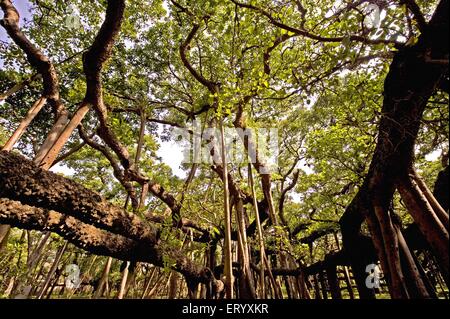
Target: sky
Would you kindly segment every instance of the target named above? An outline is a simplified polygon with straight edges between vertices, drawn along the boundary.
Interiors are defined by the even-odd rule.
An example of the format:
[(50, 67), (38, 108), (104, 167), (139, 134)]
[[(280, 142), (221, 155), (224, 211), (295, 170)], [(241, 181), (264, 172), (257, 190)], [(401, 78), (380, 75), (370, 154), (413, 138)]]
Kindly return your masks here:
[[(15, 5), (19, 12), (19, 14), (21, 18), (21, 24), (23, 24), (24, 23), (26, 19), (30, 18), (30, 16), (29, 9), (31, 5), (30, 5), (29, 1), (25, 0), (17, 0), (13, 1), (14, 6)], [(9, 40), (5, 31), (3, 28), (0, 28), (0, 40), (5, 41), (9, 41)], [(3, 17), (3, 11), (0, 11), (0, 19), (4, 18)]]
[[(169, 166), (172, 170), (173, 174), (180, 178), (184, 178), (187, 177), (187, 172), (180, 168), (183, 160), (183, 150), (180, 145), (179, 145), (174, 141), (164, 142), (159, 140), (160, 147), (157, 152), (157, 156), (161, 158), (163, 163)], [(158, 132), (163, 132), (163, 125), (160, 124), (159, 127)]]
[[(25, 0), (17, 0), (13, 1), (14, 6), (15, 5), (19, 12), (19, 14), (21, 18), (21, 24), (25, 23), (25, 20), (30, 17), (30, 13), (29, 12), (30, 5), (29, 1)], [(9, 42), (10, 40), (4, 28), (0, 27), (0, 40), (3, 41), (7, 41)], [(0, 10), (0, 19), (3, 19), (3, 11)], [(0, 67), (3, 67), (3, 62), (1, 58), (0, 59)]]

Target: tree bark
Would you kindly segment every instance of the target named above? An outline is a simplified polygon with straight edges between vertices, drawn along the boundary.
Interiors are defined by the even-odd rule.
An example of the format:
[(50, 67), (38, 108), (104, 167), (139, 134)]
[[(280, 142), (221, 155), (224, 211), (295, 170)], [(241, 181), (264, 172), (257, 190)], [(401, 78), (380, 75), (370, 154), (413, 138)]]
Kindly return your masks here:
[(231, 221), (230, 201), (228, 185), (228, 172), (227, 165), (228, 167), (224, 133), (223, 123), (220, 123), (221, 139), (221, 153), (222, 159), (223, 175), (224, 207), (225, 233), (225, 243), (224, 247), (225, 251), (224, 255), (226, 283), (225, 285), (226, 295), (227, 299), (233, 299), (234, 297), (233, 287), (234, 283), (232, 266), (231, 231)]
[(108, 279), (110, 270), (111, 269), (112, 259), (113, 258), (109, 257), (108, 258), (103, 271), (102, 274), (102, 275), (97, 285), (96, 289), (94, 293), (94, 298), (99, 299), (97, 298), (101, 298), (104, 292), (105, 288), (105, 287), (107, 284)]
[(25, 131), (25, 130), (32, 121), (40, 111), (45, 104), (47, 99), (44, 97), (40, 97), (29, 110), (24, 118), (23, 118), (18, 127), (11, 136), (1, 150), (6, 151), (10, 151), (18, 141)]
[[(448, 0), (441, 0), (431, 20), (415, 45), (402, 48), (394, 57), (384, 84), (384, 96), (382, 116), (379, 126), (379, 137), (369, 170), (364, 182), (359, 191), (341, 219), (341, 224), (345, 250), (352, 251), (352, 241), (357, 238), (363, 221), (367, 221), (381, 263), (388, 280), (391, 296), (395, 298), (409, 297), (409, 293), (402, 282), (404, 269), (401, 264), (397, 235), (393, 228), (392, 220), (388, 209), (395, 190), (399, 186), (403, 197), (409, 201), (409, 209), (421, 229), (434, 248), (437, 255), (441, 260), (442, 266), (448, 277), (448, 236), (434, 219), (424, 200), (421, 206), (412, 204), (418, 199), (417, 187), (414, 197), (414, 187), (406, 177), (413, 166), (414, 160), (414, 147), (424, 110), (430, 97), (436, 90), (448, 70), (441, 64), (429, 63), (430, 59), (448, 59), (449, 49), (448, 10)], [(433, 238), (429, 233), (430, 228), (437, 232)], [(357, 279), (358, 289), (364, 289), (361, 285)], [(442, 243), (446, 241), (447, 247), (445, 251)], [(357, 262), (353, 260), (352, 267)]]
[(329, 267), (326, 271), (328, 283), (330, 288), (331, 295), (333, 299), (342, 299), (342, 295), (341, 292), (337, 275), (337, 271), (336, 267)]

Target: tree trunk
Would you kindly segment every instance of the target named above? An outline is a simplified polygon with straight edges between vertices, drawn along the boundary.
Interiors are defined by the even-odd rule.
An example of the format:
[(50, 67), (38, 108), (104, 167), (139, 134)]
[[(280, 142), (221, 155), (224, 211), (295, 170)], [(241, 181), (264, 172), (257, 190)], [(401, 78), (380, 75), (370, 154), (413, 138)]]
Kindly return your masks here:
[(0, 252), (5, 248), (6, 248), (7, 243), (11, 227), (8, 225), (0, 225)]
[(244, 211), (243, 202), (241, 198), (237, 198), (234, 205), (236, 213), (236, 219), (238, 226), (238, 240), (239, 254), (241, 269), (241, 276), (240, 281), (242, 289), (240, 293), (240, 299), (256, 299), (256, 295), (255, 291), (253, 278), (252, 273), (250, 266), (249, 246), (247, 241), (246, 226), (244, 218)]
[(169, 284), (169, 288), (168, 299), (176, 299), (177, 289), (178, 285), (179, 277), (177, 273), (172, 271)]
[[(397, 233), (393, 228), (392, 220), (388, 210), (395, 188), (399, 187), (400, 192), (416, 222), (430, 243), (441, 260), (440, 264), (448, 277), (448, 235), (437, 222), (431, 207), (426, 200), (422, 200), (418, 189), (407, 176), (414, 163), (414, 148), (424, 110), (429, 99), (436, 90), (447, 71), (447, 67), (427, 61), (427, 56), (433, 59), (447, 59), (449, 53), (448, 32), (448, 0), (441, 0), (431, 20), (414, 46), (402, 48), (395, 56), (384, 84), (384, 98), (377, 145), (365, 181), (341, 220), (341, 227), (346, 223), (354, 224), (348, 229), (343, 229), (344, 248), (351, 252), (352, 241), (357, 238), (361, 224), (365, 218), (371, 231), (373, 242), (375, 246), (385, 274), (388, 278), (388, 283), (392, 298), (407, 298), (411, 295), (403, 281), (407, 265), (402, 265), (399, 250), (399, 239)], [(429, 235), (431, 230), (436, 232), (434, 236)], [(358, 288), (362, 289), (361, 284), (357, 280)], [(349, 221), (349, 216), (354, 216), (353, 221)], [(445, 252), (443, 245), (446, 241)]]
[(336, 266), (332, 267), (328, 267), (326, 270), (327, 278), (330, 289), (331, 295), (333, 299), (342, 299), (342, 297), (337, 274), (337, 270)]
[(44, 156), (40, 164), (43, 169), (49, 169), (68, 140), (73, 132), (78, 126), (89, 111), (90, 109), (90, 105), (86, 103), (83, 103), (72, 117), (68, 124), (66, 125), (64, 129), (59, 135), (51, 147), (48, 151)]
[(68, 242), (66, 241), (65, 241), (58, 251), (55, 257), (55, 259), (48, 273), (45, 281), (41, 288), (41, 289), (37, 297), (37, 299), (41, 299), (44, 295), (48, 287), (62, 257), (67, 247)]
[(126, 261), (128, 262), (124, 262), (124, 268), (122, 272), (122, 277), (118, 294), (117, 299), (123, 299), (125, 295), (126, 285), (128, 278), (130, 263), (130, 262)]
[[(58, 138), (62, 133), (67, 124), (68, 120), (68, 115), (66, 111), (57, 118), (55, 123), (48, 134), (47, 134), (46, 138), (36, 154), (34, 160), (33, 160), (36, 165), (40, 165), (42, 162), (45, 156), (49, 151)], [(54, 163), (52, 162), (49, 167)]]
[(100, 298), (103, 294), (106, 285), (108, 280), (110, 269), (111, 269), (112, 259), (111, 257), (108, 257), (107, 261), (104, 268), (102, 275), (93, 296), (96, 299)]
[(439, 219), (424, 195), (415, 181), (410, 177), (401, 181), (399, 185), (399, 191), (408, 209), (415, 221), (424, 237), (430, 245), (433, 250), (438, 261), (444, 277), (447, 283), (449, 282), (449, 252), (448, 248), (449, 238), (449, 234), (446, 228)]
[(221, 150), (223, 173), (223, 180), (224, 202), (225, 228), (225, 248), (224, 246), (225, 254), (225, 269), (226, 283), (225, 281), (226, 297), (229, 299), (233, 299), (234, 295), (233, 290), (233, 281), (232, 261), (231, 238), (231, 221), (230, 202), (228, 186), (228, 167), (223, 125), (221, 121), (220, 125), (221, 139)]
[(13, 134), (2, 148), (3, 151), (10, 151), (20, 138), (23, 134), (28, 126), (40, 111), (45, 104), (47, 100), (45, 97), (40, 97), (29, 110), (24, 118), (23, 118), (18, 127)]

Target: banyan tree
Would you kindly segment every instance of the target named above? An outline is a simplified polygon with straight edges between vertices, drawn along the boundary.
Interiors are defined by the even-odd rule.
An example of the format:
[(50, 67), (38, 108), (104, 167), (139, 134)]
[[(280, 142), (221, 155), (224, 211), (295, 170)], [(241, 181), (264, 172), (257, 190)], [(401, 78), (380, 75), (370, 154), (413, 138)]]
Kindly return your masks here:
[(100, 1), (0, 0), (2, 12), (0, 46), (0, 295), (5, 298), (115, 298), (298, 299), (449, 298), (448, 109), (449, 11), (448, 0), (364, 0), (360, 1), (266, 0), (260, 1), (238, 0), (108, 0)]

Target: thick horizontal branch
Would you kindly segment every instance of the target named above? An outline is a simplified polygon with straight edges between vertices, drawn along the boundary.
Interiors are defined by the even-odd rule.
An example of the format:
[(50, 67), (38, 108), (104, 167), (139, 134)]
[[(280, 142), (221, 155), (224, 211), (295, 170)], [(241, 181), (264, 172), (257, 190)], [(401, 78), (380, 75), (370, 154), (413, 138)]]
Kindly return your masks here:
[(132, 260), (136, 258), (143, 259), (146, 261), (154, 261), (155, 253), (154, 249), (150, 246), (128, 238), (99, 229), (94, 226), (84, 223), (73, 217), (64, 215), (56, 211), (22, 204), (21, 202), (11, 200), (4, 198), (0, 198), (0, 222), (5, 222), (13, 226), (25, 229), (47, 231), (55, 232), (77, 246), (94, 254), (109, 256), (122, 260)]
[(135, 240), (100, 229), (92, 225), (87, 224), (71, 216), (68, 216), (56, 211), (22, 204), (21, 202), (12, 200), (5, 198), (0, 198), (0, 223), (7, 223), (18, 228), (33, 230), (50, 231), (58, 234), (73, 244), (82, 249), (94, 254), (108, 256), (126, 261), (137, 261), (150, 263), (160, 267), (166, 267), (171, 268), (181, 273), (191, 282), (200, 282), (207, 283), (213, 279), (211, 272), (207, 269), (194, 264), (180, 251), (167, 247), (161, 243), (152, 245), (147, 242)]
[(74, 217), (84, 222), (117, 234), (123, 235), (132, 239), (145, 241), (151, 243), (156, 243), (156, 231), (135, 215), (129, 213), (121, 208), (114, 206), (109, 203), (98, 194), (68, 179), (35, 166), (32, 162), (21, 156), (6, 152), (0, 152), (0, 182), (2, 186), (0, 190), (0, 197), (16, 200), (28, 205), (57, 211)]
[(315, 242), (316, 240), (329, 234), (333, 233), (337, 231), (339, 227), (336, 223), (336, 225), (331, 225), (330, 223), (330, 225), (320, 228), (314, 231), (309, 235), (300, 239), (299, 242), (303, 244), (311, 244)]

